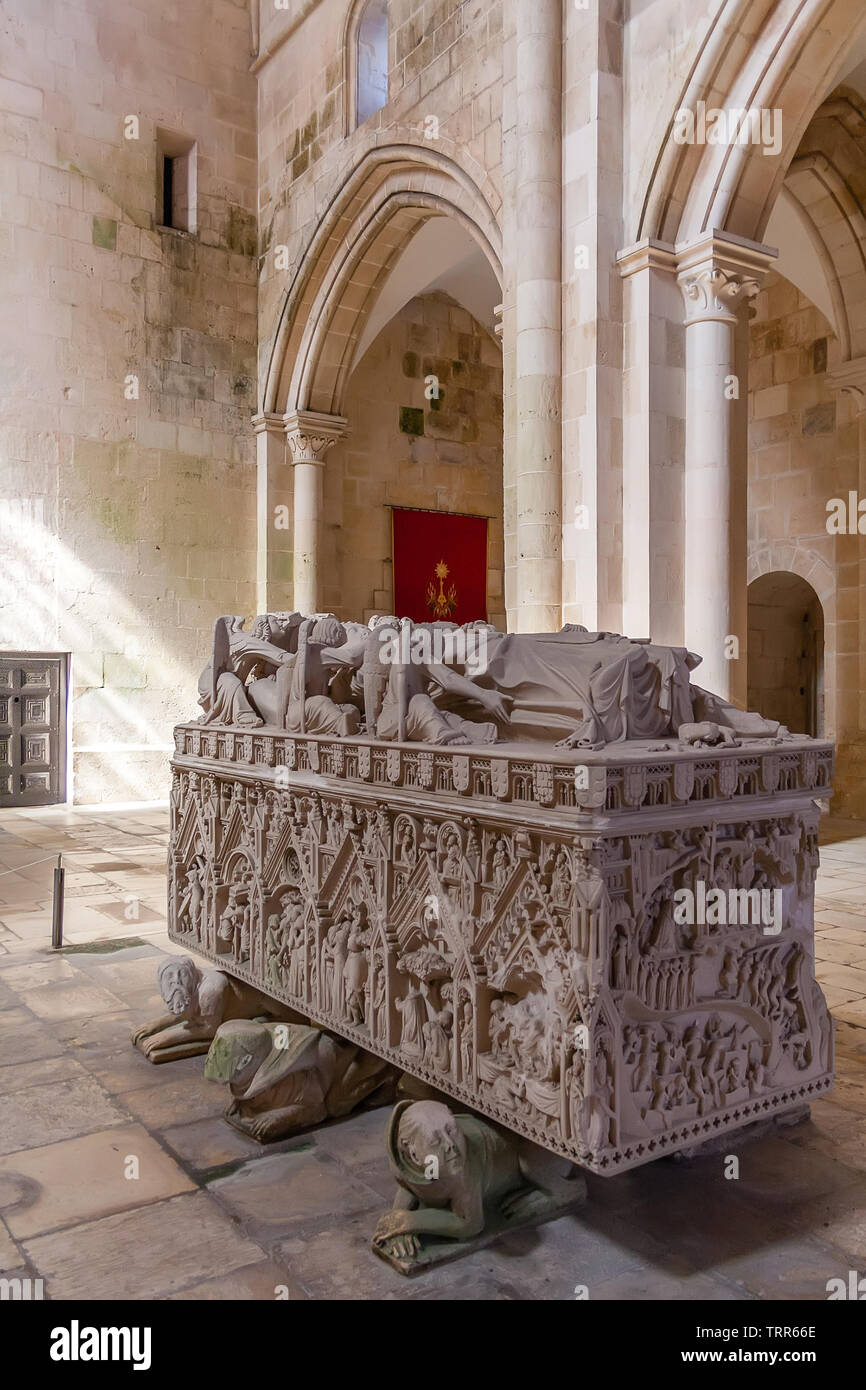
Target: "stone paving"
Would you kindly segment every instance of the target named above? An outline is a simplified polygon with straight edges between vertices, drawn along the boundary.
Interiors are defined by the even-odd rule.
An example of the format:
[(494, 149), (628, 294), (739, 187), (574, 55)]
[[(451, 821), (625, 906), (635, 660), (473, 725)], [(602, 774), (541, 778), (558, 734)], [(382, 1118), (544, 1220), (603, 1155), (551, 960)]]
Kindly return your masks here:
[[(589, 1200), (580, 1213), (513, 1235), (460, 1262), (408, 1282), (372, 1254), (368, 1243), (378, 1215), (394, 1194), (382, 1144), (386, 1110), (365, 1112), (264, 1150), (224, 1124), (225, 1088), (203, 1081), (203, 1057), (154, 1068), (128, 1044), (133, 1025), (165, 1011), (154, 986), (160, 953), (177, 950), (166, 936), (164, 883), (167, 813), (163, 810), (59, 810), (0, 812), (0, 1276), (43, 1278), (46, 1296), (56, 1299), (571, 1299), (582, 1285), (593, 1299), (754, 1300), (825, 1299), (827, 1280), (866, 1269), (866, 823), (825, 820), (816, 912), (818, 973), (836, 1020), (838, 1080), (830, 1098), (813, 1103), (811, 1121), (739, 1145), (740, 1179), (726, 1180), (723, 1156), (664, 1161), (609, 1179), (588, 1177)], [(49, 950), (53, 857), (61, 850), (67, 869), (64, 954)]]

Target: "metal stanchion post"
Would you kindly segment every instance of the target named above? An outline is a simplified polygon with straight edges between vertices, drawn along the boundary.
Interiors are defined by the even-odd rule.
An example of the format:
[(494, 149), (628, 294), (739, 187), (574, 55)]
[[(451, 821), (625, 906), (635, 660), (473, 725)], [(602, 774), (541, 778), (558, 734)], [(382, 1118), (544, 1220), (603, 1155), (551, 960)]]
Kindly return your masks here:
[(54, 875), (52, 933), (52, 948), (56, 950), (62, 947), (65, 870), (62, 865), (62, 855), (58, 854)]

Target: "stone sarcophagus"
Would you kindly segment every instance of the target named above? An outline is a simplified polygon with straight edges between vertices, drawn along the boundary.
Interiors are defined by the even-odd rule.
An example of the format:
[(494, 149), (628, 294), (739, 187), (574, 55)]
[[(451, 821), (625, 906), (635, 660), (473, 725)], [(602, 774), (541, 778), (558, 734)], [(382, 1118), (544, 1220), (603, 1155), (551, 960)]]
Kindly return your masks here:
[[(283, 728), (260, 719), (252, 727), (207, 720), (178, 726), (171, 799), (169, 910), (171, 938), (304, 1015), (501, 1124), (601, 1174), (611, 1174), (773, 1115), (797, 1110), (832, 1083), (832, 1035), (829, 1015), (813, 969), (813, 902), (819, 805), (831, 790), (833, 747), (733, 711), (730, 724), (682, 721), (660, 736), (510, 741), (487, 733), (476, 742), (420, 742), (418, 719), (398, 708), (400, 738), (344, 731), (347, 700), (334, 703), (344, 722), (339, 734), (292, 729), (292, 696), (283, 698)], [(696, 716), (730, 709), (687, 683), (679, 692)], [(627, 709), (636, 671), (630, 668), (615, 697)]]

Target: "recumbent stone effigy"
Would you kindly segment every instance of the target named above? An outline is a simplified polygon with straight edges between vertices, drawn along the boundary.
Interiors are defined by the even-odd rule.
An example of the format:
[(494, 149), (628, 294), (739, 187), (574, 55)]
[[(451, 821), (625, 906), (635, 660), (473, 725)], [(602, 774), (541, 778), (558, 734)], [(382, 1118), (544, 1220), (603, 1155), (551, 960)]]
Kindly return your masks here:
[(323, 615), (276, 614), (259, 618), (248, 638), (239, 619), (217, 621), (213, 656), (200, 681), (201, 719), (176, 728), (171, 805), (169, 912), (171, 937), (233, 976), (520, 1136), (600, 1174), (615, 1173), (764, 1118), (795, 1113), (832, 1083), (832, 1030), (813, 966), (813, 901), (820, 799), (831, 794), (833, 746), (735, 708), (690, 681), (699, 658), (685, 650), (572, 627), (558, 633), (504, 635), (480, 623), (461, 630), (381, 616), (366, 626)]

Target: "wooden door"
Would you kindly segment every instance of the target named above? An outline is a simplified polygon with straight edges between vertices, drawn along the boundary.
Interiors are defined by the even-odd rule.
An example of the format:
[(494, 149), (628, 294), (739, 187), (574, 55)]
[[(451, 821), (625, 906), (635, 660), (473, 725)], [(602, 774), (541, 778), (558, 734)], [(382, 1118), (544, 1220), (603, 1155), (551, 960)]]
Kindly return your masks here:
[(19, 654), (1, 653), (0, 658), (0, 807), (49, 805), (64, 801), (66, 794), (66, 683), (67, 659), (65, 654)]

